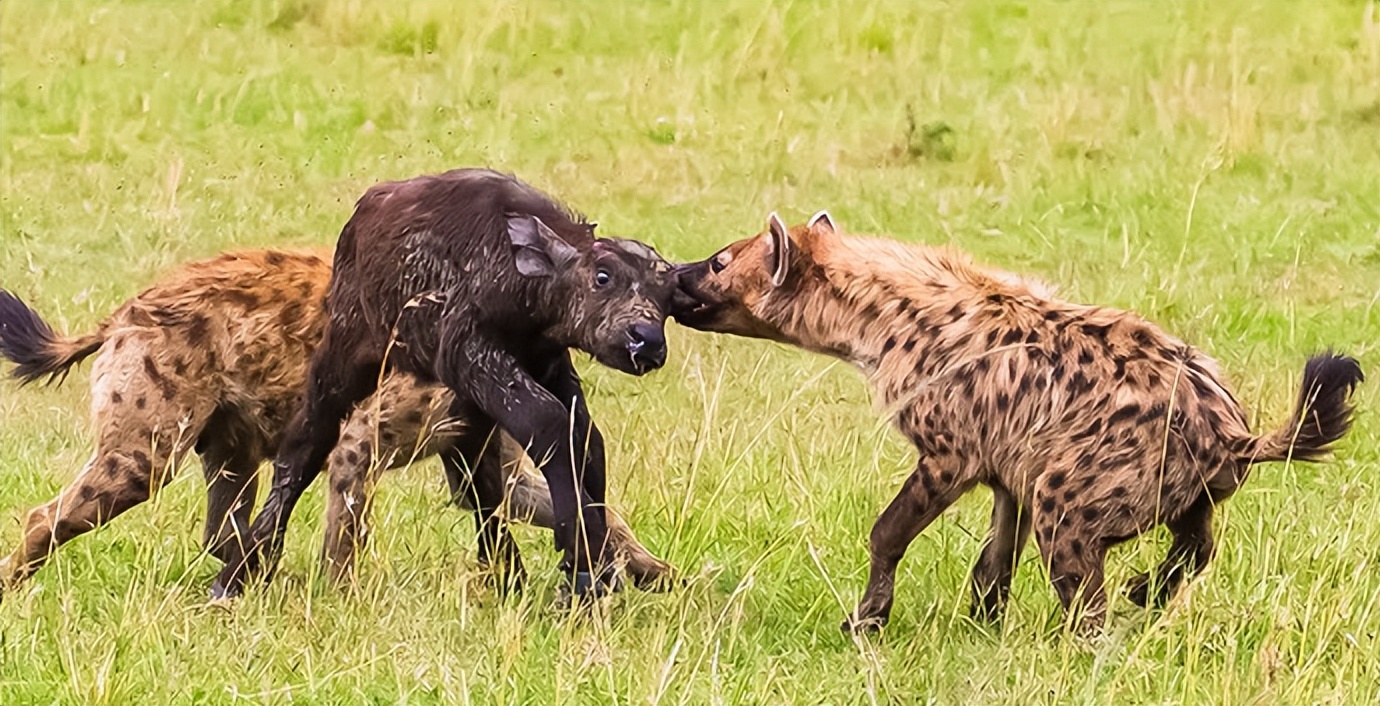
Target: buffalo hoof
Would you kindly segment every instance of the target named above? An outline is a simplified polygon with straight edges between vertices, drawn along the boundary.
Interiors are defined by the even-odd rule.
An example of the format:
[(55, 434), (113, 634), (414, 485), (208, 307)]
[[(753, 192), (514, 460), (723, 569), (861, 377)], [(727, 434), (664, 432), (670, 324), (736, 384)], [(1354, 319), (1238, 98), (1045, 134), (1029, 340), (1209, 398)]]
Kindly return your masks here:
[(874, 617), (861, 619), (851, 616), (842, 622), (839, 629), (846, 634), (863, 635), (874, 635), (880, 633), (881, 629), (886, 625), (888, 619), (881, 617)]
[(587, 605), (622, 590), (622, 582), (616, 570), (609, 570), (599, 576), (587, 571), (576, 572), (567, 575), (565, 583), (561, 588), (558, 603), (564, 606)]
[(226, 585), (219, 577), (213, 583), (210, 589), (210, 599), (213, 601), (228, 601), (239, 597), (241, 592), (239, 586)]

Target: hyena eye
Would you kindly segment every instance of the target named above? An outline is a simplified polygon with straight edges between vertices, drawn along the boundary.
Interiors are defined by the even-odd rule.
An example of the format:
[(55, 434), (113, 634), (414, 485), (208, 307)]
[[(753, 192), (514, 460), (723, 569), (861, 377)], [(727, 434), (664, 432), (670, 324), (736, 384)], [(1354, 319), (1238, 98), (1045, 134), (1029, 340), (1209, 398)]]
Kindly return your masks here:
[(600, 270), (596, 272), (595, 279), (595, 285), (598, 287), (602, 287), (608, 284), (611, 280), (611, 275), (606, 271)]

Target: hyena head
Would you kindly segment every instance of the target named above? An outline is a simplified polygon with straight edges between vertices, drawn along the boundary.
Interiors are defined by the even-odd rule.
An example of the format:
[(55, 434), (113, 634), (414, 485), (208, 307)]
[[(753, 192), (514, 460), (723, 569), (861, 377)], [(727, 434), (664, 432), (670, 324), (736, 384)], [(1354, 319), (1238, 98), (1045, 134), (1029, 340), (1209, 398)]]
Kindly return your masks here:
[(674, 313), (679, 323), (696, 329), (772, 340), (801, 345), (795, 324), (811, 300), (809, 295), (826, 283), (826, 275), (819, 263), (824, 252), (838, 241), (839, 237), (828, 213), (821, 211), (806, 224), (788, 228), (775, 212), (769, 215), (766, 231), (730, 244), (705, 260), (679, 266), (676, 271), (680, 287), (695, 303), (689, 308), (676, 307)]
[(560, 303), (553, 335), (564, 344), (585, 351), (606, 366), (638, 376), (663, 366), (667, 353), (664, 324), (679, 293), (671, 265), (651, 247), (637, 241), (614, 238), (595, 238), (590, 244), (577, 247), (566, 242), (535, 216), (511, 216), (507, 224), (521, 275), (546, 279), (547, 300)]

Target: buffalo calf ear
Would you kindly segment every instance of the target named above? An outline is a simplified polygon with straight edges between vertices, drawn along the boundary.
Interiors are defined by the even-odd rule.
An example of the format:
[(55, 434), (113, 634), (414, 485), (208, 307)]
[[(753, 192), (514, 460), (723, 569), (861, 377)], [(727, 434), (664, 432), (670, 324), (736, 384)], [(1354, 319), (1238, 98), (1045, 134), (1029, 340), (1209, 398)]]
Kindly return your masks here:
[(610, 246), (646, 263), (657, 272), (664, 272), (669, 271), (670, 265), (653, 247), (637, 240), (618, 238), (607, 238), (596, 242), (606, 243)]
[(508, 233), (513, 249), (517, 268), (520, 274), (529, 277), (551, 276), (573, 265), (578, 259), (579, 253), (535, 216), (514, 215), (507, 218)]
[(833, 222), (831, 217), (826, 210), (821, 210), (810, 219), (807, 226), (811, 231), (817, 234), (833, 234), (837, 232), (837, 228)]
[(785, 282), (789, 269), (789, 264), (791, 241), (787, 228), (777, 213), (773, 212), (768, 217), (768, 235), (771, 246), (771, 254), (769, 258), (769, 263), (772, 269), (772, 275), (771, 280), (773, 287), (779, 287)]

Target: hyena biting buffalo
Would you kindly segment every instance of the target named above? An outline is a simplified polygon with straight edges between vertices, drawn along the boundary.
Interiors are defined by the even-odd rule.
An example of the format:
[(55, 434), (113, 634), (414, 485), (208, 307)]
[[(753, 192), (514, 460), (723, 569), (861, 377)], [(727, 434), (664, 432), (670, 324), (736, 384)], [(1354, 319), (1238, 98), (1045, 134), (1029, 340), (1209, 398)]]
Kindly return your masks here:
[(594, 237), (593, 226), (550, 198), (513, 177), (486, 170), (460, 170), (372, 187), (359, 200), (338, 241), (327, 302), (329, 314), (321, 344), (311, 359), (303, 405), (292, 417), (274, 462), (274, 483), (241, 555), (232, 557), (212, 588), (216, 595), (236, 595), (248, 575), (271, 575), (292, 508), (318, 472), (338, 438), (341, 419), (374, 389), (382, 369), (398, 370), (447, 387), (454, 395), (448, 415), (467, 420), (453, 442), (454, 459), (472, 473), (481, 521), (480, 554), (501, 568), (520, 566), (516, 548), (493, 512), (504, 497), (494, 431), (505, 431), (539, 461), (550, 490), (557, 547), (565, 554), (561, 564), (577, 594), (601, 592), (614, 581), (605, 514), (605, 456), (602, 436), (591, 418), (569, 350), (577, 347), (611, 368), (638, 375), (660, 367), (667, 356), (663, 325), (678, 292), (669, 265), (644, 244)]
[[(1319, 460), (1351, 427), (1351, 393), (1365, 379), (1355, 359), (1326, 352), (1307, 361), (1292, 417), (1272, 432), (1256, 436), (1213, 360), (1133, 313), (1062, 301), (1034, 280), (985, 268), (950, 250), (841, 235), (826, 213), (790, 229), (773, 213), (764, 233), (731, 244), (706, 260), (674, 268), (640, 242), (594, 237), (594, 226), (515, 178), (485, 170), (459, 170), (371, 188), (340, 235), (333, 268), (316, 255), (270, 251), (235, 254), (195, 264), (125, 304), (91, 335), (61, 338), (19, 300), (0, 291), (0, 353), (16, 362), (21, 380), (59, 375), (99, 349), (91, 386), (99, 449), (82, 474), (56, 500), (30, 512), (20, 547), (0, 567), (0, 583), (12, 584), (34, 572), (53, 548), (148, 498), (189, 450), (201, 454), (208, 482), (207, 548), (226, 563), (212, 593), (234, 596), (248, 576), (272, 572), (292, 507), (329, 457), (331, 471), (325, 565), (332, 578), (345, 574), (365, 536), (368, 499), (379, 470), (421, 455), (440, 454), (452, 493), (475, 509), (481, 560), (509, 579), (521, 579), (521, 559), (497, 512), (510, 491), (514, 515), (552, 528), (572, 588), (597, 595), (613, 585), (616, 560), (640, 583), (654, 583), (670, 568), (643, 549), (617, 515), (604, 509), (605, 450), (569, 356), (573, 347), (616, 369), (639, 376), (664, 364), (667, 315), (693, 328), (784, 342), (852, 362), (867, 373), (883, 406), (920, 454), (915, 470), (872, 528), (869, 584), (844, 630), (878, 630), (891, 615), (896, 567), (913, 539), (965, 492), (982, 483), (994, 492), (991, 526), (970, 579), (975, 617), (995, 620), (1005, 607), (1014, 568), (1032, 532), (1067, 617), (1092, 631), (1105, 619), (1104, 559), (1108, 549), (1163, 523), (1173, 535), (1168, 555), (1154, 571), (1132, 579), (1128, 593), (1137, 604), (1162, 603), (1212, 558), (1214, 508), (1235, 493), (1257, 462)], [(258, 519), (249, 523), (258, 464), (275, 451), (273, 487)], [(542, 465), (540, 477), (528, 465), (504, 475), (524, 453)]]
[(1007, 597), (1014, 567), (1032, 528), (1053, 585), (1070, 619), (1093, 631), (1104, 618), (1103, 563), (1107, 550), (1163, 522), (1174, 536), (1168, 555), (1155, 572), (1132, 581), (1131, 596), (1138, 603), (1165, 601), (1187, 577), (1202, 569), (1214, 552), (1212, 512), (1244, 483), (1252, 465), (1271, 461), (1319, 459), (1348, 430), (1351, 418), (1350, 393), (1364, 379), (1357, 360), (1328, 353), (1308, 360), (1295, 410), (1285, 425), (1256, 437), (1213, 360), (1131, 312), (1062, 302), (1033, 281), (977, 266), (964, 256), (942, 249), (841, 235), (823, 212), (804, 225), (788, 229), (773, 213), (765, 233), (735, 242), (704, 261), (678, 268), (682, 288), (700, 304), (694, 310), (677, 313), (677, 321), (696, 328), (784, 342), (852, 362), (867, 373), (882, 403), (920, 454), (916, 469), (873, 527), (870, 540), (871, 568), (867, 588), (844, 630), (871, 630), (885, 625), (891, 611), (897, 565), (911, 541), (948, 506), (978, 483), (990, 486), (995, 496), (991, 528), (971, 577), (975, 615), (997, 618)]
[[(23, 382), (62, 378), (74, 364), (93, 354), (91, 401), (97, 448), (83, 471), (54, 500), (28, 512), (19, 546), (0, 563), (0, 593), (31, 575), (58, 546), (105, 523), (155, 494), (190, 450), (200, 455), (207, 483), (206, 550), (224, 560), (228, 545), (239, 543), (248, 527), (260, 464), (274, 453), (306, 380), (307, 361), (319, 344), (327, 317), (323, 304), (331, 269), (325, 255), (307, 252), (245, 251), (186, 265), (119, 307), (89, 335), (60, 336), (18, 298), (0, 289), (0, 354), (17, 364), (13, 374)], [(330, 579), (344, 578), (365, 538), (370, 496), (379, 471), (433, 455), (452, 454), (453, 431), (466, 421), (445, 417), (452, 397), (443, 386), (425, 384), (400, 372), (386, 376), (375, 393), (349, 415), (328, 463), (331, 477), (323, 567)], [(513, 440), (503, 436), (500, 447), (512, 518), (551, 528), (554, 520), (546, 484)], [(640, 545), (620, 515), (609, 509), (610, 539), (630, 578), (648, 587), (666, 576), (670, 568)], [(473, 488), (457, 463), (446, 463), (451, 493), (461, 504), (478, 511)]]

